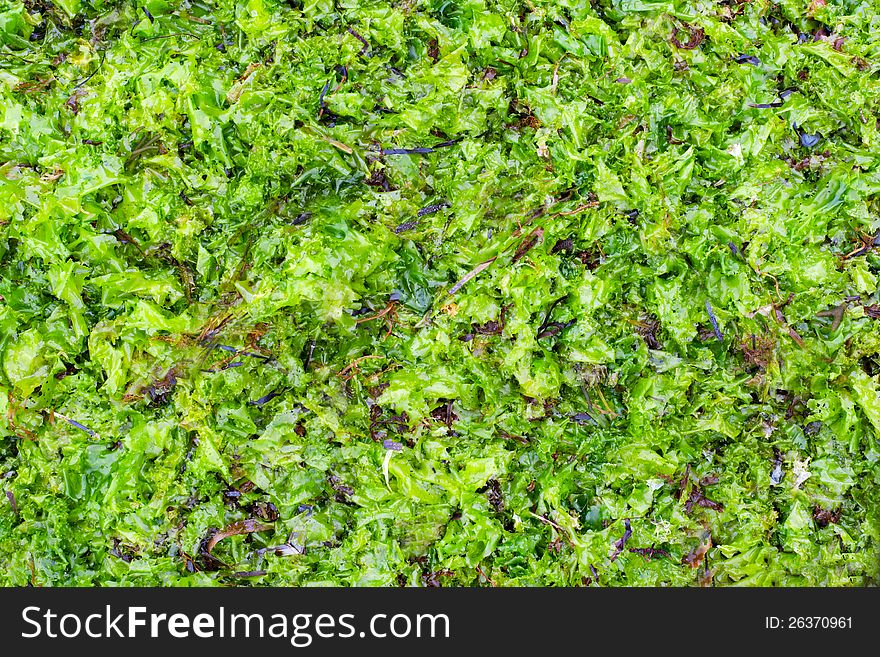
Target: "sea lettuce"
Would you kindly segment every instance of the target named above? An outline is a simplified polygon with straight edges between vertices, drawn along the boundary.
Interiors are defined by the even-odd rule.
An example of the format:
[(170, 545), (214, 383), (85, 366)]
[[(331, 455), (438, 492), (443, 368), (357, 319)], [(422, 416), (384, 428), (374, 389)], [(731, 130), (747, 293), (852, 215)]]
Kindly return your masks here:
[(682, 586), (853, 586), (877, 583), (880, 542), (880, 6), (871, 0), (717, 3), (688, 0), (416, 0), (408, 1), (156, 0), (4, 1), (0, 7), (0, 583), (5, 585)]

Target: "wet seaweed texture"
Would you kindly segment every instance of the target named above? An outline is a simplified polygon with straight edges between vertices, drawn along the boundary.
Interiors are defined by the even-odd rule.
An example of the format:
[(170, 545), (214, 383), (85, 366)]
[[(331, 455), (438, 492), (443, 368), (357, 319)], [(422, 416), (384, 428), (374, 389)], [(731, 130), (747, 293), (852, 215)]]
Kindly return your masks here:
[(0, 585), (681, 586), (858, 586), (877, 582), (880, 508), (880, 123), (880, 5), (874, 0), (703, 2), (688, 0), (372, 0), (368, 2), (4, 0), (0, 19)]

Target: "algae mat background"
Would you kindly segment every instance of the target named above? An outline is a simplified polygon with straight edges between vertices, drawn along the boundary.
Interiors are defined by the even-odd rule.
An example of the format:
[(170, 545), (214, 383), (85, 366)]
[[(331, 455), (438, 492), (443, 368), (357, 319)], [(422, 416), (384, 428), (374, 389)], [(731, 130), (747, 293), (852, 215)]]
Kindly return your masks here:
[(486, 1), (397, 2), (233, 0), (181, 2), (4, 2), (0, 11), (0, 418), (0, 583), (11, 585), (813, 585), (848, 586), (877, 582), (880, 497), (880, 308), (877, 294), (880, 263), (880, 7), (876, 2)]

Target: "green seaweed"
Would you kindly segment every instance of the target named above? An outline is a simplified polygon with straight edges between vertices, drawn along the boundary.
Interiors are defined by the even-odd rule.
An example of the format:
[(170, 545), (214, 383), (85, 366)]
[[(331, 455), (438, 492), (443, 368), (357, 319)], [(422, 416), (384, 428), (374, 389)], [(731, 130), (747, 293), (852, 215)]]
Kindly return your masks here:
[(719, 3), (675, 0), (292, 1), (262, 0), (5, 2), (0, 6), (0, 359), (0, 583), (5, 585), (682, 586), (854, 586), (877, 583), (880, 542), (880, 305), (880, 5), (873, 1)]

